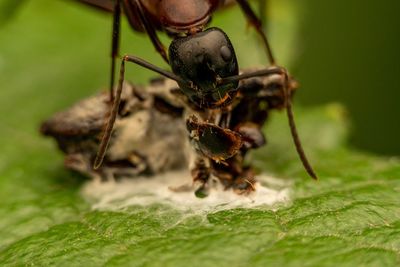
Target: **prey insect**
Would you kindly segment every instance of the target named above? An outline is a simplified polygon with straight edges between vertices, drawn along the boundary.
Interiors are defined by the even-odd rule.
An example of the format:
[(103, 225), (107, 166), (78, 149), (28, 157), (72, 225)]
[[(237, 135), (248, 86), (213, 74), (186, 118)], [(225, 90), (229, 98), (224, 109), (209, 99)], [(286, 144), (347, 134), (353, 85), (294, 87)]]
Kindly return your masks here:
[[(107, 154), (101, 166), (96, 171), (92, 168), (103, 126), (106, 122), (109, 112), (109, 96), (108, 92), (102, 92), (80, 101), (66, 110), (55, 114), (41, 125), (42, 134), (55, 138), (59, 147), (65, 154), (64, 164), (68, 168), (98, 180), (109, 180), (147, 175), (154, 176), (160, 173), (175, 170), (187, 170), (189, 165), (196, 166), (203, 165), (204, 169), (198, 167), (191, 170), (193, 174), (197, 173), (196, 177), (210, 173), (217, 178), (228, 188), (232, 188), (238, 192), (243, 192), (242, 187), (254, 185), (254, 176), (251, 167), (244, 164), (243, 160), (247, 152), (265, 143), (265, 138), (260, 132), (252, 130), (254, 125), (262, 125), (268, 118), (271, 111), (284, 108), (283, 97), (280, 88), (281, 79), (279, 75), (273, 75), (240, 80), (238, 90), (247, 92), (247, 95), (239, 94), (236, 99), (237, 103), (231, 112), (230, 135), (237, 136), (238, 129), (243, 137), (243, 144), (239, 152), (223, 164), (216, 164), (205, 166), (206, 160), (201, 164), (195, 162), (198, 157), (187, 137), (191, 121), (186, 119), (198, 113), (190, 108), (176, 93), (178, 89), (175, 81), (164, 78), (158, 78), (143, 86), (124, 82), (121, 98), (121, 102)], [(218, 140), (219, 147), (229, 146), (229, 140)], [(204, 191), (199, 180), (195, 185), (200, 185), (201, 190), (196, 193), (204, 195)], [(198, 136), (202, 141), (211, 137), (206, 134)], [(257, 70), (253, 68), (241, 70), (246, 73)], [(296, 85), (292, 80), (291, 90), (296, 89)], [(209, 128), (200, 127), (198, 133)], [(180, 187), (175, 190), (181, 190), (189, 187)], [(244, 178), (238, 180), (239, 175)], [(214, 139), (216, 135), (211, 135)]]
[[(310, 176), (316, 180), (317, 177), (306, 157), (296, 130), (291, 103), (292, 92), (297, 85), (285, 69), (277, 65), (268, 40), (261, 26), (261, 21), (246, 0), (236, 0), (248, 21), (256, 30), (263, 42), (271, 67), (240, 73), (235, 51), (227, 35), (221, 28), (206, 28), (213, 12), (224, 4), (224, 0), (153, 0), (149, 1), (137, 0), (115, 0), (114, 3), (106, 0), (81, 0), (84, 2), (113, 12), (112, 58), (110, 88), (114, 86), (115, 61), (119, 51), (119, 40), (121, 12), (123, 10), (131, 26), (135, 29), (147, 33), (154, 46), (163, 59), (168, 63), (172, 71), (167, 71), (133, 55), (123, 55), (116, 92), (110, 89), (111, 110), (94, 164), (95, 171), (100, 167), (106, 155), (108, 145), (113, 131), (113, 127), (119, 113), (125, 75), (125, 62), (131, 62), (148, 69), (176, 82), (179, 90), (172, 90), (175, 97), (181, 100), (189, 116), (185, 117), (187, 131), (190, 141), (196, 152), (190, 168), (194, 182), (200, 184), (197, 191), (199, 195), (206, 191), (210, 175), (214, 175), (228, 188), (232, 188), (239, 192), (253, 191), (254, 175), (251, 167), (244, 165), (244, 159), (249, 150), (262, 146), (265, 142), (264, 136), (261, 130), (269, 110), (275, 108), (286, 108), (291, 132), (297, 151), (304, 166)], [(167, 52), (157, 35), (157, 30), (163, 30), (173, 38)], [(270, 84), (256, 85), (257, 77), (270, 79)], [(254, 85), (245, 87), (246, 81)]]

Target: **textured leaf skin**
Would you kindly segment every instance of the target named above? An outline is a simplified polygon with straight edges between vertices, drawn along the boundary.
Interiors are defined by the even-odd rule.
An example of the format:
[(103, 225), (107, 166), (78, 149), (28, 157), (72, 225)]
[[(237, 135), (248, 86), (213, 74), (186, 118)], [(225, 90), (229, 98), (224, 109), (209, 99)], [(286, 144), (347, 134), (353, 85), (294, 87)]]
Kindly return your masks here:
[[(83, 178), (62, 170), (62, 157), (51, 142), (40, 137), (37, 130), (39, 123), (53, 112), (69, 106), (77, 100), (94, 92), (107, 82), (109, 31), (110, 25), (108, 17), (62, 1), (39, 0), (28, 1), (11, 23), (0, 30), (2, 41), (0, 45), (0, 135), (0, 266), (49, 266), (214, 266), (400, 266), (400, 162), (395, 159), (383, 158), (353, 150), (346, 145), (347, 127), (344, 110), (338, 104), (307, 110), (296, 109), (300, 131), (307, 151), (320, 177), (320, 181), (314, 182), (306, 176), (298, 160), (289, 136), (285, 114), (274, 114), (266, 130), (269, 145), (257, 152), (254, 158), (257, 168), (293, 181), (292, 202), (281, 206), (275, 211), (269, 208), (251, 209), (237, 209), (210, 213), (205, 215), (188, 216), (166, 206), (134, 207), (120, 212), (92, 211), (79, 192)], [(149, 47), (146, 37), (131, 37), (129, 30), (125, 30), (123, 51), (131, 51), (161, 65), (161, 61), (156, 54), (142, 47)], [(232, 41), (240, 40), (244, 26), (241, 16), (234, 9), (215, 18), (215, 25), (227, 18), (232, 22), (228, 27)], [(264, 62), (258, 57), (251, 59), (246, 51), (251, 44), (238, 42), (239, 61), (249, 65)], [(141, 77), (133, 82), (145, 82), (152, 74), (132, 66), (129, 77)], [(285, 39), (278, 35), (275, 40)]]

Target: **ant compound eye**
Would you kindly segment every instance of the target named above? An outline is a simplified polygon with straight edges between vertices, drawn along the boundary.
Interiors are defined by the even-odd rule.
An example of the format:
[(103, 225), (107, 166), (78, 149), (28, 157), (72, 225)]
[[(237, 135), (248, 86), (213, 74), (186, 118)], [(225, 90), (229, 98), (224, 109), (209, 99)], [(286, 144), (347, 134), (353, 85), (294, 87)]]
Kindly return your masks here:
[(222, 46), (220, 49), (221, 57), (222, 57), (224, 61), (230, 61), (232, 58), (232, 53), (230, 49), (226, 46)]

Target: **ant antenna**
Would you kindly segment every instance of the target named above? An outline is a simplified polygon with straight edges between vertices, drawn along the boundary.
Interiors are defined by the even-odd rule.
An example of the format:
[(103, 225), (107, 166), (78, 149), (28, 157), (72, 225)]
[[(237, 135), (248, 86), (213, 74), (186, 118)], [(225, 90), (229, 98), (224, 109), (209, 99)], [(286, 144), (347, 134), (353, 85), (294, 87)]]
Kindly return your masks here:
[(122, 91), (125, 72), (125, 61), (133, 62), (134, 63), (158, 73), (179, 83), (183, 84), (187, 84), (187, 82), (181, 79), (181, 78), (170, 72), (162, 69), (144, 60), (134, 56), (127, 55), (122, 58), (120, 73), (117, 90), (114, 99), (110, 115), (103, 135), (101, 141), (96, 157), (94, 162), (93, 169), (96, 170), (100, 167), (104, 159), (108, 146), (111, 136), (113, 128), (118, 112), (121, 100), (121, 95)]
[(116, 93), (116, 95), (113, 99), (113, 103), (110, 115), (103, 135), (101, 141), (95, 160), (93, 167), (94, 170), (97, 170), (101, 165), (104, 159), (105, 154), (107, 150), (111, 135), (118, 111), (121, 99), (122, 87), (124, 79), (123, 74), (121, 76), (121, 73), (125, 73), (125, 60), (122, 60), (120, 71), (120, 76)]
[(295, 122), (293, 113), (292, 108), (291, 98), (291, 94), (289, 86), (289, 80), (287, 72), (285, 70), (284, 75), (283, 93), (284, 93), (286, 111), (289, 123), (291, 134), (298, 154), (304, 167), (307, 172), (313, 179), (318, 180), (318, 178), (307, 158), (298, 135), (297, 128)]

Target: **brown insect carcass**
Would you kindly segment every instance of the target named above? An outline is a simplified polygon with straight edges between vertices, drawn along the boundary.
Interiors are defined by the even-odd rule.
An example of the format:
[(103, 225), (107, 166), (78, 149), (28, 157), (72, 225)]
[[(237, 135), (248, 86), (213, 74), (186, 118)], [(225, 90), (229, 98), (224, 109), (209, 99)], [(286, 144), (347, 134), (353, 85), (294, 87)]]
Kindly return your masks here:
[[(219, 179), (226, 189), (232, 188), (239, 193), (252, 191), (256, 176), (250, 165), (244, 165), (244, 159), (249, 151), (265, 144), (265, 139), (261, 129), (266, 121), (271, 110), (284, 108), (284, 96), (282, 95), (280, 75), (250, 78), (240, 82), (238, 96), (231, 110), (220, 114), (215, 125), (202, 120), (204, 112), (188, 104), (184, 96), (178, 93), (177, 84), (172, 80), (161, 78), (153, 79), (147, 86), (140, 86), (124, 83), (124, 88), (113, 134), (103, 164), (96, 171), (91, 167), (96, 156), (98, 143), (106, 120), (109, 113), (108, 94), (103, 92), (83, 100), (66, 110), (56, 114), (42, 124), (41, 131), (44, 135), (53, 137), (61, 150), (65, 153), (65, 167), (91, 177), (105, 179), (124, 177), (134, 177), (138, 175), (152, 175), (173, 169), (186, 169), (191, 172), (196, 181), (200, 182), (196, 192), (200, 196), (206, 194), (208, 177), (212, 175)], [(207, 152), (211, 142), (216, 147), (215, 151)], [(218, 153), (231, 154), (215, 158)], [(293, 91), (296, 87), (295, 82), (291, 79)], [(206, 157), (197, 157), (199, 153)]]

